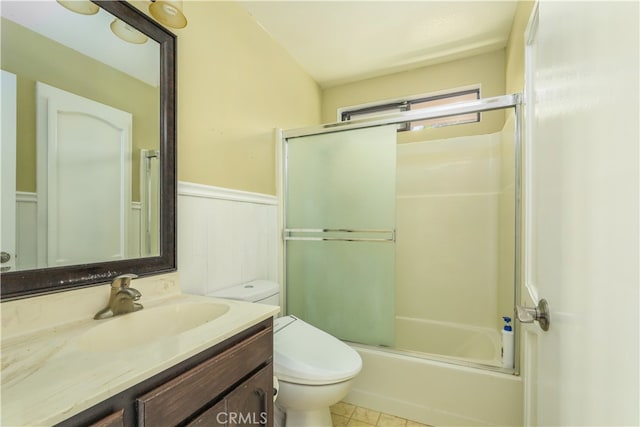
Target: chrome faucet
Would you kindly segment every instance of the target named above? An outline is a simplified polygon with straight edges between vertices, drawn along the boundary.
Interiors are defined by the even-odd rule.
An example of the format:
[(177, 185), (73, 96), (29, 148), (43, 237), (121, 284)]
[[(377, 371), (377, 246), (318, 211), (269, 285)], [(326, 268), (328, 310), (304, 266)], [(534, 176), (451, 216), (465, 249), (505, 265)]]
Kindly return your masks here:
[(106, 307), (98, 312), (93, 319), (103, 319), (140, 310), (144, 307), (141, 304), (134, 302), (140, 299), (141, 293), (137, 290), (130, 287), (131, 280), (139, 277), (134, 274), (124, 274), (114, 278), (111, 284), (111, 291), (109, 301)]

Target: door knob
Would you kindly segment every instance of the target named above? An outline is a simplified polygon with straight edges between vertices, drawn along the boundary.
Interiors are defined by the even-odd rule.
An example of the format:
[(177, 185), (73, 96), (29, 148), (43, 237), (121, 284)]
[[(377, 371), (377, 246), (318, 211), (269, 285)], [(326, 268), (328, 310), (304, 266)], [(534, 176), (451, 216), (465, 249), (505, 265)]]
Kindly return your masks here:
[(0, 263), (5, 263), (11, 260), (11, 255), (7, 252), (3, 251), (1, 252), (0, 253)]
[(550, 315), (547, 301), (542, 298), (539, 302), (537, 307), (525, 307), (517, 305), (515, 306), (516, 316), (521, 323), (532, 323), (537, 320), (540, 327), (543, 331), (548, 331), (550, 324)]

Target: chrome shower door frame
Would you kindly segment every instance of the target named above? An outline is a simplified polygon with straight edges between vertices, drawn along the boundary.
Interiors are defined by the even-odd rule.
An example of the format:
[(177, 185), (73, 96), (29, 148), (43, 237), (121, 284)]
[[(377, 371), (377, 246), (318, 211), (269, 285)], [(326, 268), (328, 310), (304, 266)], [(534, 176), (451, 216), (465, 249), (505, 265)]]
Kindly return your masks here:
[[(276, 131), (276, 140), (279, 140), (279, 151), (278, 158), (280, 175), (278, 185), (279, 189), (281, 242), (282, 263), (280, 267), (282, 286), (282, 312), (287, 313), (286, 301), (287, 287), (285, 270), (286, 264), (286, 241), (306, 238), (292, 238), (291, 233), (298, 230), (290, 230), (286, 229), (287, 219), (285, 205), (287, 198), (288, 160), (287, 153), (288, 141), (295, 138), (358, 129), (404, 123), (420, 120), (435, 119), (471, 113), (479, 113), (498, 110), (514, 109), (515, 128), (514, 133), (515, 198), (514, 241), (514, 309), (520, 299), (521, 270), (522, 182), (522, 139), (521, 114), (522, 94), (518, 93), (494, 97), (397, 113), (383, 114), (375, 117), (351, 121), (338, 122), (287, 130)], [(457, 361), (451, 363), (519, 375), (520, 345), (515, 345), (515, 360), (514, 369), (508, 369)], [(514, 339), (518, 343), (520, 334), (519, 325), (515, 324)], [(379, 239), (383, 241), (395, 241), (395, 231), (390, 239)], [(308, 239), (323, 240), (320, 236)]]

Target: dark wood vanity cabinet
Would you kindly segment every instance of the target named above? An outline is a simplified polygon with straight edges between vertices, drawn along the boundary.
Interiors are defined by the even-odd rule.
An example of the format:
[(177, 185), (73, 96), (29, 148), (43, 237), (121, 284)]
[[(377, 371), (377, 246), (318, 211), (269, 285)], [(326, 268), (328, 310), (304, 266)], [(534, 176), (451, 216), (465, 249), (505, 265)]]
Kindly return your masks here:
[(144, 426), (151, 427), (174, 426), (222, 426), (226, 427), (245, 426), (273, 426), (273, 368), (272, 364), (273, 344), (272, 318), (270, 318), (191, 358), (63, 422), (59, 426)]

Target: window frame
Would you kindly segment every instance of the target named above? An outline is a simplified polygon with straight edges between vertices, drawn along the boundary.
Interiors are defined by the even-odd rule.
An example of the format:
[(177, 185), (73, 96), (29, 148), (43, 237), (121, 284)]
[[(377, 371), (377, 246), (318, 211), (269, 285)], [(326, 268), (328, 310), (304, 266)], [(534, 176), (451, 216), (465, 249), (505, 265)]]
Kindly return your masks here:
[[(464, 95), (475, 94), (477, 99), (481, 99), (480, 88), (478, 85), (470, 88), (461, 88), (438, 93), (424, 94), (393, 100), (364, 104), (356, 106), (346, 107), (338, 109), (338, 120), (342, 122), (375, 116), (377, 113), (381, 114), (408, 111), (412, 110), (411, 106), (417, 104), (436, 101), (449, 98), (456, 98)], [(430, 127), (443, 127), (461, 124), (476, 123), (481, 121), (481, 113), (474, 113), (476, 119), (453, 123), (447, 122), (448, 118), (432, 119), (431, 120), (441, 120), (444, 122)], [(398, 125), (397, 131), (401, 132), (413, 130), (413, 122), (407, 122)]]

